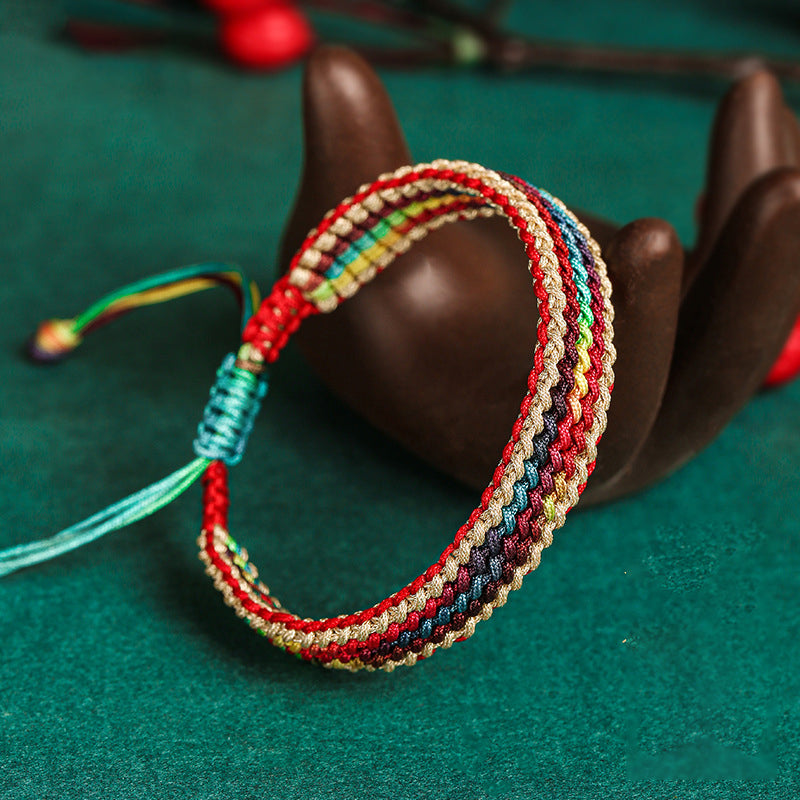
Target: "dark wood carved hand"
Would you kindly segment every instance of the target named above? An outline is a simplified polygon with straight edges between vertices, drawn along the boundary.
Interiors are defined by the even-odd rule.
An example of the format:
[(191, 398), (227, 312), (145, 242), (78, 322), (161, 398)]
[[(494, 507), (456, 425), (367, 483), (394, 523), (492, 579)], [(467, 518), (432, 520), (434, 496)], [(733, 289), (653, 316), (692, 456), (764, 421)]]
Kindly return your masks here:
[[(605, 501), (642, 488), (673, 471), (710, 443), (761, 385), (787, 337), (800, 308), (800, 129), (774, 78), (762, 70), (740, 81), (727, 93), (716, 115), (696, 246), (685, 253), (670, 223), (656, 218), (637, 219), (621, 228), (587, 213), (577, 212), (601, 245), (613, 281), (618, 356), (612, 404), (595, 471), (582, 503)], [(532, 359), (537, 313), (522, 249), (504, 221), (491, 219), (447, 225), (420, 243), (334, 313), (307, 320), (298, 335), (302, 350), (323, 381), (358, 413), (429, 463), (471, 486), (483, 488), (491, 474), (517, 414)], [(382, 173), (413, 162), (385, 89), (371, 68), (351, 51), (328, 47), (319, 49), (309, 60), (304, 85), (306, 161), (294, 211), (285, 232), (281, 256), (284, 267), (307, 233), (333, 205)]]

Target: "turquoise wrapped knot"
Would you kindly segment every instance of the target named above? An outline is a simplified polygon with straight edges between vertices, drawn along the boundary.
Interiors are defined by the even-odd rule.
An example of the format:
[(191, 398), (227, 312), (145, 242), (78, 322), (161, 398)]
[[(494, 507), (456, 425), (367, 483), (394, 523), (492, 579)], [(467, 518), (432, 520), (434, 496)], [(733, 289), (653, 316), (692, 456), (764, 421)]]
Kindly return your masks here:
[(250, 434), (268, 387), (264, 375), (257, 376), (245, 369), (236, 366), (236, 355), (228, 353), (217, 372), (217, 378), (210, 392), (210, 399), (205, 409), (202, 421), (198, 427), (198, 434), (193, 444), (195, 453), (199, 456), (211, 460), (219, 460), (230, 466), (238, 464), (242, 457)]

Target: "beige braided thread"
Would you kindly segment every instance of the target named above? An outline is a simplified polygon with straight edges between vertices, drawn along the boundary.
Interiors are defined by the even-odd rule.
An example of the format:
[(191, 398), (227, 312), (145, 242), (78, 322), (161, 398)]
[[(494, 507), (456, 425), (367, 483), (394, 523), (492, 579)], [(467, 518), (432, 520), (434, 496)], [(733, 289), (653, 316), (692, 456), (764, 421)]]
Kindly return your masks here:
[[(391, 623), (402, 623), (411, 611), (422, 611), (428, 599), (440, 596), (446, 582), (455, 580), (459, 566), (467, 563), (471, 549), (482, 544), (487, 531), (502, 521), (502, 511), (513, 499), (513, 487), (524, 471), (524, 463), (533, 453), (533, 437), (544, 429), (542, 415), (550, 406), (550, 391), (559, 378), (557, 364), (563, 355), (566, 324), (563, 314), (566, 302), (552, 240), (535, 207), (519, 189), (492, 171), (469, 162), (439, 160), (383, 175), (378, 180), (386, 180), (430, 168), (460, 172), (477, 179), (508, 197), (535, 237), (544, 288), (548, 294), (551, 315), (544, 355), (544, 368), (536, 384), (533, 400), (498, 487), (494, 491), (486, 508), (447, 559), (442, 570), (414, 594), (362, 624), (304, 633), (277, 622), (269, 622), (246, 610), (204, 554), (209, 574), (229, 605), (254, 628), (293, 652), (316, 644), (322, 649), (334, 641), (342, 645), (352, 639), (363, 641), (373, 633), (384, 633)], [(598, 244), (560, 201), (555, 201), (575, 221), (588, 242), (601, 281), (607, 342), (593, 424), (587, 433), (585, 450), (576, 456), (574, 474), (568, 479), (563, 471), (554, 476), (553, 517), (548, 520), (543, 512), (538, 519), (541, 533), (526, 563), (516, 568), (511, 584), (501, 585), (494, 600), (486, 604), (478, 617), (470, 617), (460, 630), (448, 632), (441, 644), (427, 643), (420, 653), (409, 652), (401, 662), (388, 661), (378, 668), (391, 672), (398, 664), (413, 665), (419, 658), (428, 657), (437, 649), (450, 647), (455, 640), (471, 636), (478, 621), (489, 618), (495, 609), (505, 604), (509, 591), (520, 588), (524, 576), (538, 566), (542, 550), (552, 543), (553, 532), (564, 524), (566, 514), (579, 500), (579, 487), (587, 481), (588, 465), (596, 459), (596, 443), (605, 427), (613, 375), (614, 350), (610, 343), (613, 332), (613, 313), (610, 284)], [(397, 189), (374, 191), (344, 214), (354, 224), (367, 218), (365, 208), (378, 213), (386, 200), (397, 201), (401, 192), (406, 198), (431, 189), (462, 191), (462, 187), (445, 180), (428, 179)], [(354, 282), (356, 290), (432, 229), (452, 219), (501, 213), (501, 209), (485, 200), (484, 208), (444, 215), (409, 234), (381, 255), (370, 275)], [(302, 289), (308, 286), (309, 271), (322, 254), (336, 247), (338, 235), (347, 235), (352, 230), (339, 220), (313, 242), (290, 275), (290, 281)], [(240, 585), (257, 604), (265, 601), (251, 590), (237, 565), (230, 560), (225, 545), (226, 531), (215, 531), (215, 549), (238, 575)], [(570, 395), (569, 407), (576, 423), (581, 413), (577, 386)], [(356, 659), (345, 663), (327, 664), (352, 670), (377, 668)], [(333, 304), (326, 302), (321, 310), (332, 310), (341, 300), (333, 297)], [(259, 589), (269, 595), (269, 588), (259, 583)], [(358, 193), (368, 190), (370, 184), (366, 184)], [(282, 608), (276, 599), (274, 608)]]

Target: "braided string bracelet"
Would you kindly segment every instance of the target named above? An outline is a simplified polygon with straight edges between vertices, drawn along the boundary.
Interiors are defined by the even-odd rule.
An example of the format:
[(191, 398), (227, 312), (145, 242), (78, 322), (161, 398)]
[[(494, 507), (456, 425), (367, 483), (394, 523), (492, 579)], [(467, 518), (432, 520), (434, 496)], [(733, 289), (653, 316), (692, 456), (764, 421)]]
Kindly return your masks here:
[[(335, 668), (393, 670), (398, 664), (411, 664), (472, 635), (479, 620), (488, 619), (539, 562), (541, 553), (578, 499), (594, 466), (597, 443), (604, 429), (613, 376), (611, 289), (597, 243), (560, 201), (516, 178), (465, 162), (440, 160), (381, 176), (330, 211), (306, 239), (288, 269), (244, 327), (241, 348), (223, 361), (194, 445), (197, 459), (170, 477), (48, 540), (0, 552), (0, 575), (47, 558), (136, 519), (167, 503), (203, 472), (203, 517), (199, 556), (227, 604), (270, 642), (304, 659)], [(528, 257), (540, 317), (527, 390), (500, 461), (478, 505), (435, 563), (404, 587), (367, 610), (320, 620), (303, 619), (287, 611), (258, 578), (258, 571), (228, 531), (228, 466), (238, 463), (266, 387), (266, 370), (307, 316), (333, 310), (430, 231), (452, 220), (503, 214), (522, 242)]]

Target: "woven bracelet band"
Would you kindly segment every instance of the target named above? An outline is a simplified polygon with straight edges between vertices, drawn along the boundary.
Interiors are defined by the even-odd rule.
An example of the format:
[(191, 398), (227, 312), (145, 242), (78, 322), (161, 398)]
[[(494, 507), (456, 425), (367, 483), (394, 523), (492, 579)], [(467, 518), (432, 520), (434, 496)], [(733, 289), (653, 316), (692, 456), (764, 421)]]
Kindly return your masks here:
[(308, 315), (332, 311), (428, 232), (450, 221), (502, 214), (524, 243), (540, 317), (527, 392), (499, 463), (477, 507), (436, 562), (399, 591), (365, 611), (321, 620), (302, 619), (286, 610), (261, 581), (244, 548), (238, 546), (228, 531), (227, 468), (220, 458), (210, 462), (204, 476), (204, 514), (199, 546), (208, 573), (234, 611), (274, 644), (302, 658), (335, 668), (393, 670), (398, 664), (410, 664), (471, 635), (477, 623), (489, 616), (539, 563), (541, 553), (579, 497), (594, 466), (597, 443), (604, 429), (613, 379), (611, 288), (597, 243), (560, 201), (512, 176), (497, 173), (474, 164), (442, 160), (397, 170), (362, 188), (334, 208), (308, 236), (289, 267), (246, 326), (233, 370), (255, 381), (264, 379), (265, 366), (275, 361), (291, 335)]
[[(0, 551), (0, 577), (49, 560), (146, 517), (172, 501), (203, 476), (204, 508), (200, 556), (218, 589), (235, 612), (272, 643), (304, 659), (335, 668), (392, 670), (399, 664), (409, 665), (472, 634), (478, 621), (488, 619), (539, 562), (539, 556), (578, 499), (594, 466), (597, 443), (605, 426), (613, 375), (611, 289), (597, 243), (560, 201), (514, 177), (468, 163), (442, 160), (386, 174), (331, 210), (305, 240), (285, 274), (255, 312), (259, 293), (236, 266), (215, 263), (197, 264), (147, 278), (110, 293), (74, 318), (45, 320), (30, 342), (29, 353), (36, 361), (58, 361), (75, 349), (89, 332), (134, 309), (222, 285), (232, 290), (238, 299), (244, 321), (241, 349), (223, 360), (194, 443), (195, 458), (172, 474), (46, 539), (19, 544)], [(504, 215), (526, 249), (539, 315), (532, 371), (508, 443), (480, 503), (435, 563), (399, 591), (365, 611), (321, 620), (302, 619), (288, 612), (259, 580), (257, 570), (229, 533), (227, 468), (240, 461), (267, 388), (267, 369), (306, 317), (333, 310), (427, 233), (447, 222), (497, 214)]]

